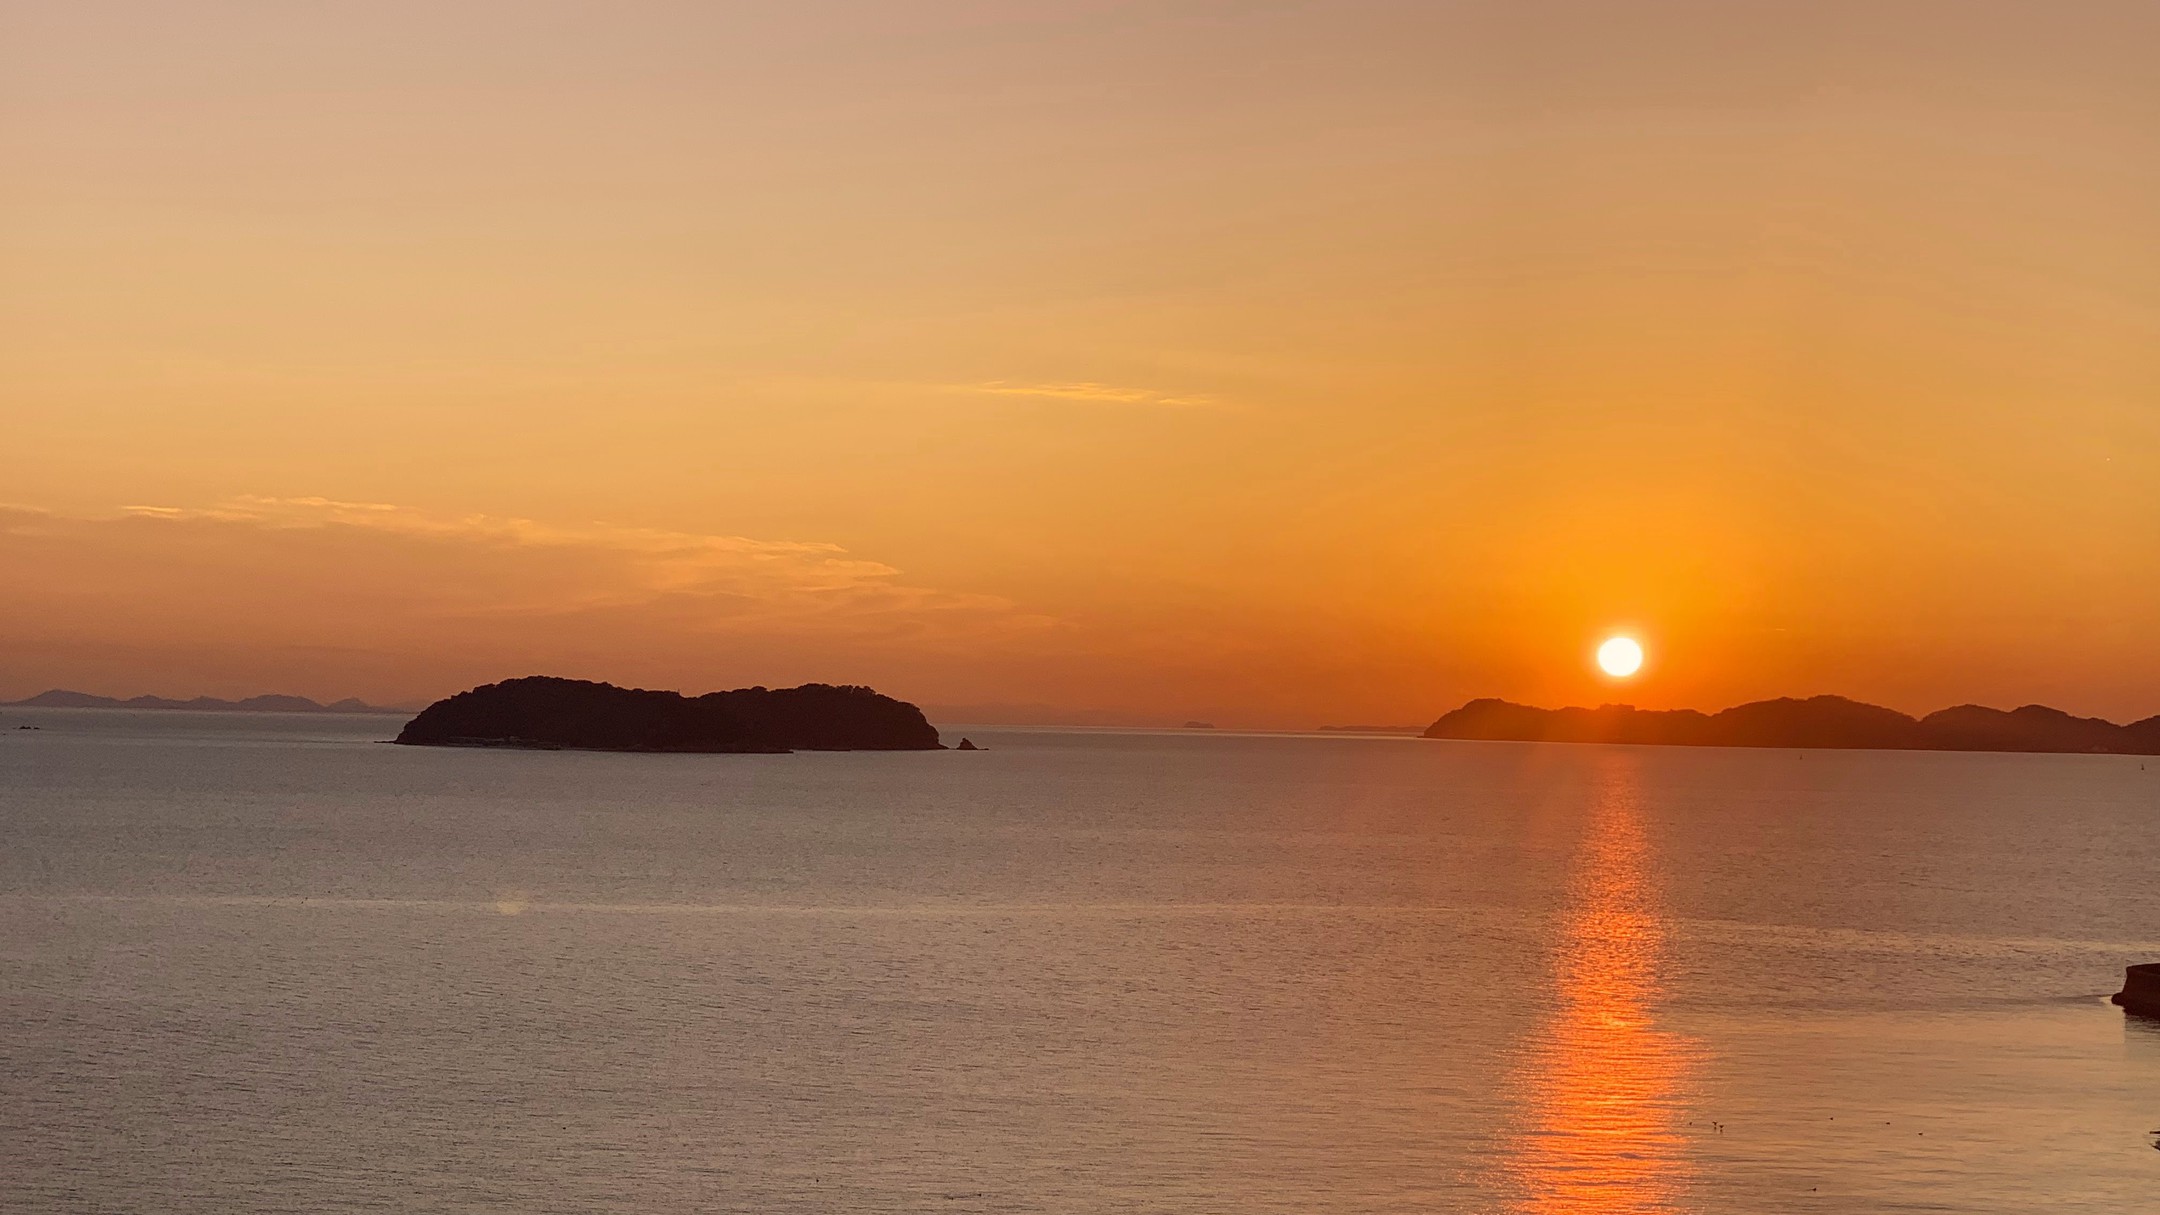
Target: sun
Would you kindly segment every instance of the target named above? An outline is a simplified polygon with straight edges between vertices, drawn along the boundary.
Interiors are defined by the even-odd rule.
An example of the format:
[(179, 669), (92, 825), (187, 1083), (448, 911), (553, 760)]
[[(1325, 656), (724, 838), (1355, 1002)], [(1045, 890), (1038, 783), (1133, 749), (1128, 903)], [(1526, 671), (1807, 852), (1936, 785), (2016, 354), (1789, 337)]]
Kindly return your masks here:
[(1632, 638), (1624, 636), (1614, 636), (1605, 641), (1597, 648), (1596, 659), (1598, 667), (1607, 675), (1616, 678), (1627, 678), (1637, 673), (1643, 664), (1644, 654), (1642, 646)]

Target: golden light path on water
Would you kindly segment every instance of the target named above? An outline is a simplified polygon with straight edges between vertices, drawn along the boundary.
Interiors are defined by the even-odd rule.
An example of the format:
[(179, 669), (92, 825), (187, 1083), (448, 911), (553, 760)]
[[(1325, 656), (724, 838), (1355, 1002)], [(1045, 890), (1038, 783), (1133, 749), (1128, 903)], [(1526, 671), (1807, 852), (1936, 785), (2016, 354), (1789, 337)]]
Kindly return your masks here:
[(1630, 756), (1603, 756), (1573, 871), (1569, 899), (1553, 966), (1554, 1006), (1524, 1055), (1513, 1085), (1523, 1101), (1520, 1124), (1505, 1165), (1513, 1212), (1622, 1215), (1679, 1210), (1690, 1180), (1684, 1090), (1696, 1056), (1693, 1041), (1659, 1027), (1655, 1018), (1665, 937), (1654, 866), (1645, 841), (1639, 786)]

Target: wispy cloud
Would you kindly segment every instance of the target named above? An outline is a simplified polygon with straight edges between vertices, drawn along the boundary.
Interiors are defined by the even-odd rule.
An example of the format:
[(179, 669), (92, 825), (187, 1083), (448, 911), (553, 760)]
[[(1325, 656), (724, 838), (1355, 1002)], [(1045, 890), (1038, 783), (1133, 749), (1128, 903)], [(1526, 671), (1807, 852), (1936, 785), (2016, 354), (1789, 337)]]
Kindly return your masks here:
[(419, 701), (472, 682), (537, 671), (693, 689), (816, 679), (869, 682), (900, 691), (965, 683), (965, 672), (1040, 650), (1040, 636), (1073, 626), (995, 595), (924, 585), (890, 565), (827, 542), (478, 514), (458, 516), (381, 503), (310, 497), (245, 496), (208, 504), (147, 503), (95, 516), (0, 503), (0, 672), (20, 694), (45, 686), (138, 687), (151, 680), (173, 688), (233, 692), (268, 688)]
[(952, 386), (958, 390), (987, 395), (1081, 402), (1111, 405), (1147, 406), (1171, 408), (1219, 408), (1223, 404), (1219, 398), (1203, 394), (1173, 393), (1147, 388), (1114, 385), (1088, 381), (1039, 383), (1024, 383), (998, 380), (966, 385)]
[(219, 566), (233, 574), (273, 582), (306, 578), (330, 599), (365, 581), (370, 595), (391, 590), (414, 611), (430, 615), (558, 617), (597, 612), (620, 618), (626, 610), (665, 620), (670, 629), (770, 627), (798, 633), (845, 626), (906, 627), (965, 617), (978, 629), (1033, 620), (1002, 598), (911, 585), (889, 564), (856, 556), (836, 544), (591, 523), (565, 524), (486, 514), (446, 516), (385, 503), (247, 495), (204, 506), (132, 504), (117, 518), (84, 518), (19, 507), (0, 514), (0, 533), (65, 535), (83, 552), (185, 554), (200, 567)]
[[(384, 503), (357, 503), (318, 497), (272, 497), (244, 495), (207, 507), (127, 506), (126, 514), (147, 519), (241, 523), (276, 529), (355, 528), (422, 538), (436, 538), (492, 546), (595, 550), (637, 556), (663, 568), (685, 569), (751, 560), (770, 563), (783, 559), (807, 559), (853, 578), (893, 576), (899, 571), (881, 563), (846, 558), (844, 548), (830, 543), (771, 540), (594, 523), (567, 526), (520, 517), (477, 514), (442, 516)], [(679, 573), (662, 581), (668, 585), (697, 580)]]

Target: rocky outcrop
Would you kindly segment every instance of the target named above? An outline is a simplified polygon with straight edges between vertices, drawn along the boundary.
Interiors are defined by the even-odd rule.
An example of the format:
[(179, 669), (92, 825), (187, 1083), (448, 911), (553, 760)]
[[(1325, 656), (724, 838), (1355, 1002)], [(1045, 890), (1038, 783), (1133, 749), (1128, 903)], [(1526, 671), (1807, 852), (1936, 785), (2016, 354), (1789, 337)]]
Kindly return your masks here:
[(915, 706), (862, 687), (810, 684), (788, 689), (748, 688), (689, 697), (673, 692), (621, 688), (611, 684), (537, 676), (485, 685), (433, 703), (410, 721), (395, 741), (401, 744), (621, 751), (730, 753), (782, 753), (797, 750), (941, 750), (937, 732)]
[(2127, 966), (2124, 989), (2112, 997), (2112, 1001), (2131, 1013), (2143, 1016), (2160, 1018), (2160, 962)]
[(1960, 706), (1917, 719), (1889, 709), (1834, 696), (1752, 702), (1711, 714), (1690, 710), (1650, 711), (1624, 705), (1548, 710), (1492, 699), (1474, 700), (1435, 721), (1423, 734), (1427, 738), (1837, 749), (1879, 749), (2160, 754), (2160, 729), (2152, 718), (2126, 727), (2033, 704), (2010, 712), (1971, 705)]

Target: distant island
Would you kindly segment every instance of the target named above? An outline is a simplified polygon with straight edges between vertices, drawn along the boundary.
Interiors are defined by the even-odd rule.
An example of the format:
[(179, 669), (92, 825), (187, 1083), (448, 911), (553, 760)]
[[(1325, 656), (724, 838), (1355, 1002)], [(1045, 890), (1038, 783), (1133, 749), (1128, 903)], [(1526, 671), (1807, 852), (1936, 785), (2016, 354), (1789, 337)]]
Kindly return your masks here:
[(1427, 728), (1413, 725), (1323, 725), (1315, 728), (1318, 733), (1404, 734), (1413, 735), (1420, 734)]
[(433, 703), (412, 719), (394, 741), (403, 745), (696, 753), (785, 753), (797, 750), (942, 750), (939, 735), (917, 707), (863, 687), (810, 684), (788, 689), (747, 688), (688, 697), (675, 692), (623, 688), (607, 683), (534, 676), (485, 685)]
[(1973, 705), (1956, 706), (1919, 718), (1837, 696), (1818, 696), (1806, 699), (1784, 698), (1748, 703), (1708, 715), (1694, 710), (1649, 711), (1623, 705), (1542, 709), (1495, 699), (1476, 699), (1436, 720), (1421, 736), (1438, 739), (1826, 749), (1871, 749), (2160, 755), (2160, 715), (2123, 726), (2034, 704), (2008, 711)]
[(55, 688), (23, 700), (0, 703), (1, 707), (77, 708), (106, 709), (371, 714), (403, 713), (410, 710), (393, 707), (374, 706), (355, 698), (348, 698), (324, 705), (306, 697), (283, 695), (261, 695), (238, 700), (227, 700), (204, 696), (181, 700), (146, 695), (123, 699)]

